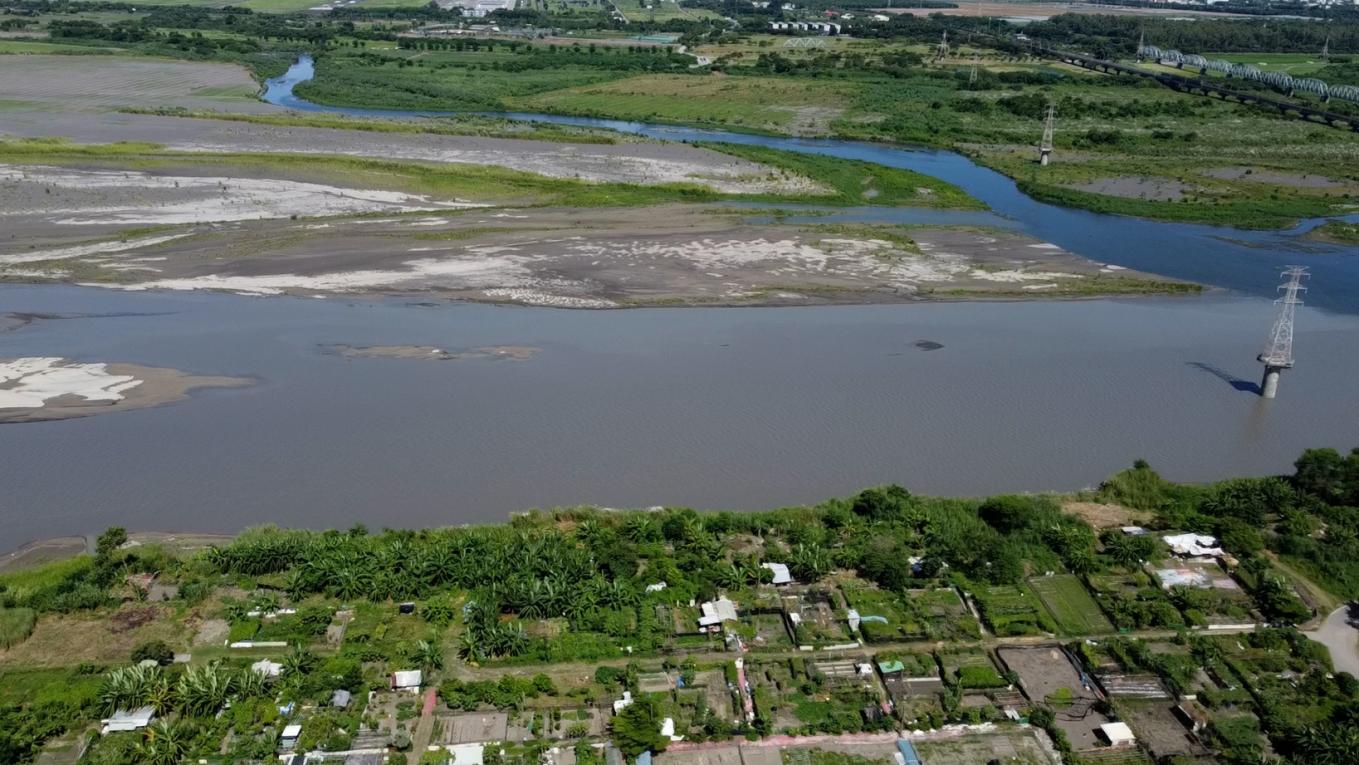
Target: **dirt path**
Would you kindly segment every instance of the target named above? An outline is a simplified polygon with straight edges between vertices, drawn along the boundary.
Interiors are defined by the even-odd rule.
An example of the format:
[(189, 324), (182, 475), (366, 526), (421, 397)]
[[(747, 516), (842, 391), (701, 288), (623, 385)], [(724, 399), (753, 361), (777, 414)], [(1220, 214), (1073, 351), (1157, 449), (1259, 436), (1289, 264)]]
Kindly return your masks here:
[(1359, 678), (1359, 629), (1349, 623), (1351, 609), (1359, 613), (1359, 608), (1353, 603), (1338, 608), (1331, 613), (1317, 630), (1303, 633), (1306, 637), (1324, 645), (1329, 649), (1334, 667), (1338, 671), (1345, 671)]

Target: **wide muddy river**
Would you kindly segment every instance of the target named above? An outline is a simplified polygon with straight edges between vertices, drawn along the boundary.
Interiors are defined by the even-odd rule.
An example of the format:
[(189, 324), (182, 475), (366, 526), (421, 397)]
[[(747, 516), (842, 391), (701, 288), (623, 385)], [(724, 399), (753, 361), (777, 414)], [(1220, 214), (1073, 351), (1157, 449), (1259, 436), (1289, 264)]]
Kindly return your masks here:
[[(991, 205), (1003, 222), (1095, 258), (1227, 288), (1202, 297), (1068, 302), (990, 302), (851, 307), (574, 311), (481, 305), (121, 292), (65, 286), (0, 286), (0, 311), (81, 316), (37, 321), (0, 336), (0, 356), (51, 356), (172, 367), (194, 374), (254, 377), (253, 388), (204, 391), (171, 406), (57, 422), (0, 426), (0, 549), (41, 537), (94, 532), (114, 523), (137, 529), (232, 531), (252, 524), (414, 526), (500, 520), (513, 510), (573, 504), (757, 508), (812, 501), (890, 480), (930, 494), (1084, 488), (1143, 456), (1173, 479), (1194, 480), (1285, 471), (1306, 446), (1359, 446), (1359, 251), (1301, 241), (1295, 232), (1258, 233), (1132, 220), (1040, 205), (1015, 192), (1012, 183), (955, 155), (840, 142), (758, 138), (773, 144), (909, 166), (959, 184)], [(1285, 374), (1279, 399), (1266, 402), (1253, 393), (1278, 267), (1288, 261), (1313, 266), (1310, 306), (1298, 314), (1297, 368)], [(499, 345), (542, 349), (527, 360), (356, 358), (325, 352), (332, 346), (434, 346), (451, 352)], [(908, 219), (914, 212), (864, 209), (839, 214), (864, 219)], [(688, 136), (687, 129), (632, 125), (633, 131)]]

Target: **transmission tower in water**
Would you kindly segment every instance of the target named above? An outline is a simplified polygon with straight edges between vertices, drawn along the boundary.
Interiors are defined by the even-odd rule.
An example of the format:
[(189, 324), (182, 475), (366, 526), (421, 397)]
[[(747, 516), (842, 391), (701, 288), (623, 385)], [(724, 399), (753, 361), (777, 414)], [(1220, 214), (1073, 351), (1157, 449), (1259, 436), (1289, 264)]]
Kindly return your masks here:
[(1053, 105), (1049, 104), (1046, 116), (1042, 138), (1040, 144), (1040, 166), (1048, 166), (1053, 149), (1054, 128), (1055, 118), (1055, 109)]
[(1271, 399), (1276, 397), (1280, 375), (1283, 370), (1294, 366), (1293, 345), (1295, 316), (1297, 307), (1303, 303), (1298, 294), (1307, 290), (1300, 282), (1309, 276), (1307, 268), (1302, 266), (1288, 266), (1282, 274), (1288, 280), (1278, 288), (1284, 295), (1276, 300), (1277, 314), (1270, 335), (1264, 350), (1257, 358), (1265, 367), (1261, 388), (1261, 397)]

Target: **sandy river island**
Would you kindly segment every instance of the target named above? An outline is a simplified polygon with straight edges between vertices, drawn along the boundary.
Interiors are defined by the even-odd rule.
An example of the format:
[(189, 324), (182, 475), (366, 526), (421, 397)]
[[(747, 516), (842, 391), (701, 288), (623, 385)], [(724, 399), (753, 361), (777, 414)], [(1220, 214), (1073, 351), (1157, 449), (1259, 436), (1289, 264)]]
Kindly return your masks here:
[(0, 359), (0, 424), (25, 423), (68, 419), (158, 406), (187, 398), (191, 390), (209, 387), (239, 387), (250, 385), (252, 381), (242, 378), (187, 375), (177, 370), (118, 363), (82, 363), (56, 357), (21, 357)]

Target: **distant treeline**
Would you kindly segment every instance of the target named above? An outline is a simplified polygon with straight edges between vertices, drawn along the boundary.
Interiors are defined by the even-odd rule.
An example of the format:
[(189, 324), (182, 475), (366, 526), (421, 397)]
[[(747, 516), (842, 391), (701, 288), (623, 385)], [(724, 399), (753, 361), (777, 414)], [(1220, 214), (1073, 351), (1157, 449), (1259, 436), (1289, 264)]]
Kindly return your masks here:
[(1138, 40), (1165, 49), (1176, 49), (1186, 53), (1221, 52), (1302, 52), (1319, 54), (1328, 39), (1331, 53), (1359, 53), (1359, 19), (1322, 24), (1315, 21), (1274, 19), (1268, 21), (1231, 19), (1199, 19), (1189, 22), (1157, 18), (1103, 15), (1065, 14), (1027, 26), (1026, 35), (1055, 44), (1066, 45), (1096, 52), (1102, 48), (1125, 55), (1135, 52)]

